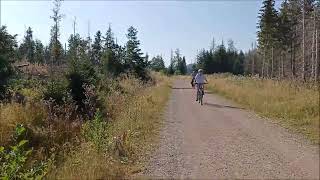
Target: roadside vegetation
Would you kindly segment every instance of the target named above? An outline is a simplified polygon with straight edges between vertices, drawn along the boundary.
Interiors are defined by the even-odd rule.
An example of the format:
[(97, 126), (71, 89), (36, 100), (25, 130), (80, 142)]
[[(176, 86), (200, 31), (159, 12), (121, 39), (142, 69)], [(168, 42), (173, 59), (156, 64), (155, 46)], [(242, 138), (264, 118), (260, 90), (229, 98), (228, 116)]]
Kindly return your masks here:
[(281, 125), (304, 135), (314, 143), (319, 143), (319, 132), (320, 134), (319, 125), (319, 92), (315, 84), (303, 84), (286, 80), (275, 80), (241, 76), (236, 76), (225, 74), (219, 75), (212, 75), (208, 77), (209, 85), (209, 89), (234, 101), (246, 108), (254, 111), (263, 116), (273, 119)]
[[(136, 29), (132, 26), (127, 29), (127, 42), (123, 45), (117, 44), (110, 25), (107, 29), (104, 37), (100, 30), (96, 33), (93, 42), (90, 37), (84, 38), (74, 31), (68, 41), (68, 48), (64, 48), (59, 40), (60, 30), (60, 24), (64, 16), (60, 13), (61, 0), (53, 0), (51, 36), (49, 45), (43, 45), (40, 40), (34, 39), (32, 28), (28, 28), (21, 44), (17, 44), (16, 35), (8, 34), (6, 26), (1, 26), (0, 31), (0, 178), (7, 179), (35, 179), (48, 178), (77, 179), (81, 178), (100, 179), (108, 177), (123, 178), (140, 171), (143, 167), (143, 156), (150, 148), (160, 124), (162, 111), (170, 92), (170, 81), (166, 75), (165, 67), (156, 68), (141, 51)], [(165, 63), (160, 57), (160, 65)], [(151, 70), (162, 72), (156, 73)]]
[(85, 141), (72, 151), (65, 161), (48, 175), (48, 178), (85, 179), (100, 179), (105, 177), (112, 178), (124, 178), (139, 172), (143, 170), (144, 166), (144, 157), (147, 151), (151, 149), (156, 137), (158, 130), (161, 126), (161, 121), (163, 109), (169, 96), (170, 90), (170, 80), (164, 76), (158, 76), (157, 81), (155, 86), (148, 86), (142, 85), (139, 81), (132, 79), (125, 79), (121, 83), (127, 93), (125, 94), (120, 94), (112, 89), (111, 92), (107, 97), (107, 102), (114, 102), (106, 104), (109, 111), (109, 121), (107, 124), (101, 114), (97, 114), (92, 121), (84, 123), (81, 130)]

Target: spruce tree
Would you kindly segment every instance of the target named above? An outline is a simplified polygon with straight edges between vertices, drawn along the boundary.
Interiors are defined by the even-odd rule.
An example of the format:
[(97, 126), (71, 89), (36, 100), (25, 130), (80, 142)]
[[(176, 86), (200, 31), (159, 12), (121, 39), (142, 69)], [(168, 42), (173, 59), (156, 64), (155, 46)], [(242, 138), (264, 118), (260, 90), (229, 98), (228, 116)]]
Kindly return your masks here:
[(28, 27), (28, 28), (25, 34), (24, 39), (21, 45), (20, 46), (20, 52), (23, 57), (27, 59), (30, 63), (34, 63), (35, 61), (34, 57), (35, 49), (35, 43), (33, 39), (33, 32), (31, 28), (32, 27)]
[(7, 27), (5, 26), (0, 26), (0, 56), (5, 56), (6, 58), (10, 58), (12, 60), (11, 58), (13, 58), (15, 50), (16, 46), (17, 48), (16, 36), (18, 35), (12, 35), (7, 32)]
[(165, 69), (165, 66), (164, 61), (162, 57), (163, 56), (159, 56), (159, 55), (157, 56), (152, 58), (152, 59), (150, 63), (150, 68), (155, 71), (157, 71), (157, 72)]
[(259, 48), (263, 51), (264, 55), (263, 61), (262, 76), (265, 76), (265, 68), (264, 68), (266, 65), (266, 73), (268, 77), (269, 75), (269, 69), (270, 59), (272, 59), (273, 61), (273, 53), (271, 55), (272, 57), (267, 59), (267, 55), (269, 55), (269, 51), (270, 51), (274, 52), (273, 51), (273, 50), (277, 44), (278, 37), (278, 17), (277, 12), (274, 6), (275, 6), (275, 1), (273, 0), (264, 0), (262, 8), (260, 9), (259, 18), (258, 28), (259, 28), (258, 34), (258, 38)]
[(181, 73), (181, 74), (185, 75), (187, 72), (187, 68), (185, 56), (183, 56), (181, 66), (181, 71), (180, 69)]
[(108, 29), (104, 38), (105, 44), (104, 43), (104, 48), (105, 50), (108, 49), (114, 50), (116, 47), (116, 45), (113, 32), (112, 31), (110, 24), (108, 28)]
[(36, 40), (35, 43), (35, 62), (39, 64), (43, 64), (45, 61), (45, 52), (44, 47), (40, 40)]
[(96, 33), (94, 42), (92, 46), (92, 54), (91, 61), (95, 64), (99, 64), (101, 62), (102, 52), (102, 35), (100, 31), (96, 31), (98, 32)]
[(49, 17), (52, 19), (53, 19), (54, 24), (53, 25), (51, 28), (51, 36), (49, 46), (51, 55), (51, 59), (52, 59), (50, 64), (52, 65), (54, 63), (59, 63), (63, 55), (63, 49), (62, 45), (59, 40), (60, 34), (60, 23), (63, 17), (63, 16), (60, 12), (61, 4), (61, 0), (54, 0), (54, 8), (52, 9), (53, 15)]
[(138, 31), (133, 27), (132, 26), (128, 29), (128, 33), (127, 36), (128, 40), (126, 44), (126, 53), (124, 65), (125, 65), (125, 70), (128, 72), (132, 72), (136, 74), (140, 79), (144, 80), (148, 80), (147, 72), (146, 70), (148, 63), (142, 56), (143, 52), (142, 54), (140, 47), (139, 49), (140, 43), (140, 42), (137, 37), (137, 35)]
[(110, 24), (106, 33), (105, 37), (103, 37), (104, 41), (104, 46), (102, 56), (102, 67), (101, 71), (105, 74), (110, 74), (116, 76), (124, 72), (122, 61), (124, 54), (124, 48), (118, 45), (115, 41), (114, 35), (112, 31)]
[(6, 93), (7, 84), (9, 79), (13, 74), (12, 62), (14, 57), (15, 47), (17, 47), (16, 36), (17, 35), (11, 36), (7, 31), (6, 26), (1, 26), (0, 29), (0, 100), (4, 98)]

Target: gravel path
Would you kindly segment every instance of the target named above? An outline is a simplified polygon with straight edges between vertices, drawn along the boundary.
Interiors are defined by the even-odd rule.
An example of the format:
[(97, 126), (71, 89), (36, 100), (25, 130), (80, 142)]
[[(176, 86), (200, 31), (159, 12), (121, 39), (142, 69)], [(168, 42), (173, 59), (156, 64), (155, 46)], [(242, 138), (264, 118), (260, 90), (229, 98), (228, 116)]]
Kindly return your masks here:
[(206, 94), (204, 97), (204, 105), (202, 106), (195, 102), (193, 89), (189, 89), (189, 83), (184, 80), (177, 80), (174, 85), (173, 91), (167, 109), (165, 125), (161, 133), (161, 138), (159, 146), (155, 151), (145, 171), (142, 176), (162, 178), (193, 178), (197, 179), (210, 178), (251, 178), (255, 179), (260, 178), (265, 179), (276, 178), (319, 179), (319, 147), (310, 144), (300, 136), (291, 133), (275, 124), (257, 117), (256, 115), (247, 111), (236, 107), (226, 100), (213, 94)]

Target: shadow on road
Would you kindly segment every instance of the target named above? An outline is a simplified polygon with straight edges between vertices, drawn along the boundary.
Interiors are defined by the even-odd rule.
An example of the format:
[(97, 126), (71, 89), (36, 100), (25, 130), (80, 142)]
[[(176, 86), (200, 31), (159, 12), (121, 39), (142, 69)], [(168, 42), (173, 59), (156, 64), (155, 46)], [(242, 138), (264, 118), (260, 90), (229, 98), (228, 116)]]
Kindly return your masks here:
[(192, 89), (194, 88), (182, 87), (170, 87), (173, 89)]
[(225, 105), (216, 104), (210, 103), (206, 103), (205, 101), (204, 105), (205, 105), (218, 108), (228, 108), (239, 109), (243, 109), (245, 108), (231, 106)]

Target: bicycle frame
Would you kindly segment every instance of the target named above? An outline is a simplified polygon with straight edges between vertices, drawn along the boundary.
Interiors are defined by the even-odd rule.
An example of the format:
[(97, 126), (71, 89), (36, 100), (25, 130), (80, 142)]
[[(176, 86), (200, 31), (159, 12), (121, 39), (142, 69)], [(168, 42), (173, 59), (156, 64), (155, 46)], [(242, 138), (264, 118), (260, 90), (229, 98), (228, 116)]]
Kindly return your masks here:
[(197, 97), (198, 101), (202, 106), (203, 104), (203, 100), (204, 88), (204, 84), (205, 84), (207, 83), (203, 83), (199, 85), (197, 84), (199, 83), (195, 83), (197, 86)]

